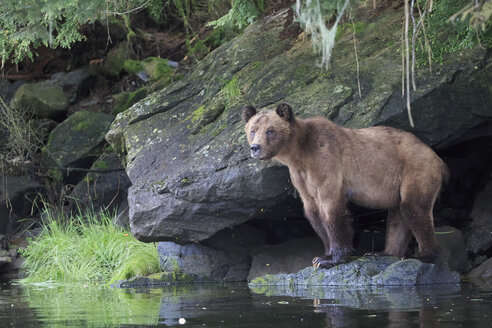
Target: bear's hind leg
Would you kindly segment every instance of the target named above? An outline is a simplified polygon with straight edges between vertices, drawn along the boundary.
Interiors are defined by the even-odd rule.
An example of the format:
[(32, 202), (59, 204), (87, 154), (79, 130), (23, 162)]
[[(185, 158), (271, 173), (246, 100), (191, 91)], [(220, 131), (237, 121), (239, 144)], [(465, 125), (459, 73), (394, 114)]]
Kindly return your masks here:
[(435, 235), (432, 210), (437, 193), (429, 195), (425, 195), (425, 193), (417, 194), (418, 186), (414, 185), (407, 189), (408, 193), (402, 193), (402, 201), (400, 205), (400, 210), (405, 222), (417, 240), (419, 249), (417, 253), (410, 257), (419, 259), (423, 262), (436, 263), (440, 260), (440, 250)]
[(366, 253), (365, 256), (395, 256), (399, 258), (403, 257), (408, 246), (410, 238), (410, 231), (407, 225), (404, 220), (399, 208), (394, 208), (389, 210), (386, 223), (386, 242), (384, 251), (378, 252), (374, 252)]

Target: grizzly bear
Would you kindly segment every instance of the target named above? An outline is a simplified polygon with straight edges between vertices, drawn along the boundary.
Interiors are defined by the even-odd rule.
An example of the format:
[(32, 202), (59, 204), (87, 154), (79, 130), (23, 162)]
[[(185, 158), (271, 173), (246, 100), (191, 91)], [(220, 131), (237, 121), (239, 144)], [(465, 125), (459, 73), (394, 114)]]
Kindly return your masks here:
[(418, 252), (411, 256), (426, 262), (436, 262), (441, 255), (435, 236), (433, 221), (433, 205), (448, 174), (447, 167), (434, 151), (410, 133), (390, 127), (378, 126), (360, 129), (351, 129), (339, 126), (323, 117), (300, 119), (295, 116), (290, 105), (283, 103), (274, 110), (257, 111), (253, 106), (246, 106), (241, 110), (252, 157), (261, 160), (275, 159), (288, 167), (291, 179), (303, 202), (305, 215), (324, 244), (325, 254), (312, 260), (316, 268), (328, 268), (348, 261), (353, 251), (351, 222), (346, 215), (346, 206), (349, 201), (368, 208), (388, 209), (385, 250), (374, 255), (392, 255), (401, 258), (407, 249), (411, 230), (418, 243)]

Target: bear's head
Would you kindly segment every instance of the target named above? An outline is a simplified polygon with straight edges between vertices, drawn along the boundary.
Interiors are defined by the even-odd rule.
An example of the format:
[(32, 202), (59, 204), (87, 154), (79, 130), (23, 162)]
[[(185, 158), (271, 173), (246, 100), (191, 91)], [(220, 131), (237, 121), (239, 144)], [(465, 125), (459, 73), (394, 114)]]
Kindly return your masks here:
[(245, 106), (242, 110), (242, 119), (246, 123), (245, 130), (250, 148), (252, 157), (262, 160), (270, 159), (280, 154), (288, 148), (294, 133), (294, 128), (296, 119), (290, 105), (283, 103), (277, 106), (276, 110), (266, 110), (259, 112), (252, 106)]

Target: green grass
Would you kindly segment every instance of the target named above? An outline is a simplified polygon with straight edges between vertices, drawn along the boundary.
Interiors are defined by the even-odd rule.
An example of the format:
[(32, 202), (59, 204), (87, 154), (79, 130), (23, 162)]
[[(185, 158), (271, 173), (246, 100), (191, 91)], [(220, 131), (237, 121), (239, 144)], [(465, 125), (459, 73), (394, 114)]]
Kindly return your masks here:
[(145, 275), (160, 272), (159, 258), (156, 245), (139, 242), (130, 232), (111, 223), (111, 216), (103, 213), (98, 215), (91, 213), (84, 215), (80, 214), (69, 217), (56, 217), (52, 211), (48, 210), (45, 214), (46, 218), (39, 236), (29, 240), (29, 245), (22, 253), (24, 261), (21, 271), (24, 277), (22, 281), (27, 283), (42, 282), (81, 283), (100, 283), (104, 284), (138, 275)]

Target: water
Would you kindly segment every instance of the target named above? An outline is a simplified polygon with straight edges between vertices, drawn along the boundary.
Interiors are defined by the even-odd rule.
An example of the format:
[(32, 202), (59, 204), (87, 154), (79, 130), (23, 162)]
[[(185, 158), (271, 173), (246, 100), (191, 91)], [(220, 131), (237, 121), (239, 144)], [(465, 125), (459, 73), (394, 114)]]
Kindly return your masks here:
[(347, 289), (339, 288), (286, 289), (260, 288), (251, 290), (246, 284), (210, 284), (171, 286), (163, 288), (144, 290), (117, 290), (106, 287), (87, 286), (36, 285), (24, 286), (14, 283), (1, 283), (0, 288), (0, 327), (169, 327), (173, 326), (188, 327), (379, 327), (490, 327), (492, 319), (492, 289), (479, 289), (469, 284), (458, 286), (415, 288), (400, 288)]

